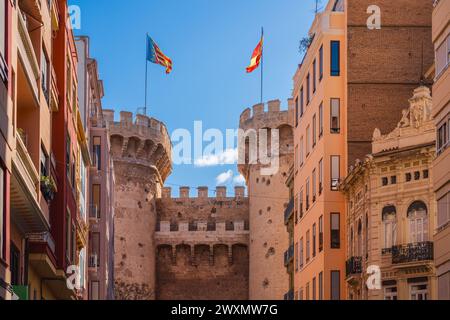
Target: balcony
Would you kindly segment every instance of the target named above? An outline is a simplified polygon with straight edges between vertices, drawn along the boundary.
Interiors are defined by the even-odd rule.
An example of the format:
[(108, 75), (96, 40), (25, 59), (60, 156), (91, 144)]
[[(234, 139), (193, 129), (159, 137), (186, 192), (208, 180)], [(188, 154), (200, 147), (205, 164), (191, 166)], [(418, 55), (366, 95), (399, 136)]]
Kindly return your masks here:
[(20, 61), (22, 62), (24, 73), (31, 87), (34, 98), (37, 101), (39, 101), (39, 89), (38, 80), (40, 76), (40, 69), (38, 61), (35, 53), (33, 44), (29, 35), (26, 18), (25, 14), (19, 10), (18, 19), (18, 36), (15, 38), (18, 39), (18, 49)]
[(293, 301), (294, 299), (294, 291), (292, 290), (288, 291), (284, 296), (284, 300), (287, 301)]
[(294, 209), (294, 199), (291, 199), (286, 209), (284, 214), (285, 220), (285, 221), (286, 226), (293, 215)]
[(20, 134), (16, 134), (16, 151), (12, 163), (11, 192), (11, 206), (12, 218), (17, 225), (19, 225), (23, 232), (28, 233), (39, 233), (49, 231), (49, 215), (45, 208), (42, 210), (39, 199), (39, 186), (40, 182), (39, 175), (35, 167), (33, 162)]
[(404, 245), (394, 246), (392, 249), (392, 264), (396, 265), (401, 264), (419, 262), (426, 261), (430, 261), (434, 260), (434, 247), (433, 242), (423, 242), (419, 243), (412, 243)]
[(288, 250), (284, 253), (284, 259), (285, 267), (287, 267), (292, 261), (293, 263), (295, 248), (294, 250), (294, 245), (291, 245)]
[(347, 278), (348, 278), (353, 275), (361, 275), (362, 273), (362, 257), (351, 257), (346, 263), (346, 274)]

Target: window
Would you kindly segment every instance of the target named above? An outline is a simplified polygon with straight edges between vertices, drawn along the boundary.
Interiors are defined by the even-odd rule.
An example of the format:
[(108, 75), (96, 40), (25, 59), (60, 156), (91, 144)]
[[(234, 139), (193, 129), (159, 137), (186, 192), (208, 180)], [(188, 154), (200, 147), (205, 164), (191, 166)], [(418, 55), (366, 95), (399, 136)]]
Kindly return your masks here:
[(320, 272), (319, 276), (318, 285), (319, 296), (318, 298), (319, 300), (323, 300), (323, 272)]
[(420, 176), (421, 176), (419, 171), (415, 171), (417, 172), (414, 172), (414, 178), (416, 181), (420, 180)]
[(300, 156), (299, 152), (299, 148), (298, 144), (295, 148), (294, 160), (294, 164), (295, 170), (297, 173), (300, 163), (300, 159), (299, 161)]
[(71, 171), (70, 163), (71, 145), (71, 140), (67, 131), (66, 148), (66, 173), (68, 178), (70, 178), (70, 169)]
[(5, 175), (5, 171), (1, 163), (0, 164), (0, 259), (4, 259), (4, 244), (5, 238), (4, 240), (5, 232), (4, 220), (5, 218), (5, 188), (6, 182)]
[(310, 79), (310, 75), (308, 72), (307, 79), (307, 105), (309, 105), (311, 98), (311, 88)]
[(298, 96), (295, 100), (295, 126), (298, 127), (299, 121), (299, 100)]
[(49, 71), (49, 60), (43, 46), (41, 54), (41, 83), (43, 94), (48, 104), (49, 102), (49, 86), (50, 82)]
[(98, 219), (100, 219), (101, 215), (101, 187), (99, 184), (95, 184), (93, 185), (92, 186), (92, 201), (91, 218)]
[(8, 78), (7, 66), (6, 59), (6, 50), (7, 45), (6, 41), (7, 31), (8, 30), (7, 25), (7, 18), (6, 14), (7, 10), (7, 5), (6, 7), (7, 1), (5, 0), (1, 0), (0, 3), (0, 26), (1, 24), (0, 33), (0, 77), (4, 83), (5, 82), (6, 82)]
[(98, 169), (96, 170), (101, 170), (101, 137), (96, 136), (94, 137), (93, 138), (93, 158), (94, 166)]
[(382, 186), (388, 186), (389, 182), (388, 178), (387, 177), (383, 177), (382, 180)]
[(91, 281), (90, 284), (90, 300), (99, 300), (99, 281)]
[(321, 81), (323, 79), (324, 63), (323, 46), (323, 44), (319, 50), (319, 81)]
[(49, 169), (49, 158), (44, 146), (42, 145), (41, 145), (40, 164), (41, 176), (48, 177), (50, 176)]
[(319, 107), (319, 140), (323, 135), (324, 128), (323, 117), (323, 103), (321, 103)]
[(339, 249), (340, 247), (340, 214), (338, 213), (332, 213), (331, 216), (331, 248), (334, 249)]
[(69, 210), (67, 208), (66, 219), (66, 247), (65, 245), (66, 253), (66, 258), (68, 262), (71, 262), (71, 225), (72, 227), (71, 220), (71, 215)]
[(311, 147), (311, 130), (309, 124), (308, 127), (306, 129), (306, 157), (308, 157), (310, 153)]
[(72, 244), (71, 253), (71, 262), (75, 264), (77, 252), (77, 245), (76, 232), (76, 228), (74, 224), (72, 222), (71, 239), (71, 246)]
[(300, 240), (300, 269), (302, 269), (304, 265), (304, 241), (302, 237)]
[(22, 282), (21, 277), (21, 255), (19, 250), (11, 241), (10, 250), (10, 263), (11, 281), (11, 285), (21, 285)]
[(392, 185), (397, 184), (397, 176), (391, 176), (391, 184), (394, 184)]
[(390, 252), (392, 247), (396, 245), (397, 241), (397, 227), (396, 210), (395, 206), (386, 206), (383, 210), (382, 214), (382, 218), (384, 233), (384, 253)]
[(309, 204), (310, 204), (309, 199), (310, 201), (310, 182), (309, 177), (306, 181), (306, 211), (308, 211), (310, 207)]
[(296, 273), (299, 269), (299, 246), (297, 242), (295, 245), (295, 253), (296, 251), (295, 258), (295, 265)]
[(316, 249), (317, 233), (317, 225), (315, 224), (313, 225), (312, 238), (312, 254), (314, 258), (316, 255)]
[(314, 276), (313, 280), (312, 289), (312, 300), (316, 300), (317, 299), (316, 290), (317, 290), (316, 285), (316, 279)]
[(315, 113), (312, 120), (312, 133), (313, 145), (313, 149), (316, 145), (317, 143), (317, 119)]
[(317, 88), (317, 64), (315, 59), (313, 62), (313, 93), (315, 93)]
[(309, 301), (310, 299), (310, 285), (308, 282), (306, 285), (306, 300)]
[(71, 184), (74, 189), (76, 185), (76, 158), (75, 154), (72, 155), (71, 174)]
[(331, 76), (340, 76), (340, 42), (338, 41), (331, 41)]
[(303, 166), (304, 162), (304, 141), (303, 137), (301, 137), (300, 142), (300, 166)]
[(310, 254), (310, 230), (308, 230), (306, 234), (306, 263), (309, 263), (311, 255)]
[(332, 134), (336, 134), (340, 133), (340, 99), (336, 98), (332, 98), (331, 101), (331, 111), (330, 126), (330, 130)]
[(317, 196), (317, 184), (316, 169), (314, 169), (312, 175), (312, 184), (313, 200), (313, 204), (316, 200)]
[(86, 257), (85, 250), (87, 249), (83, 248), (80, 252), (79, 257), (79, 274), (80, 280), (79, 278), (81, 288), (85, 288), (85, 276), (86, 278), (85, 269)]
[(428, 228), (429, 230), (428, 215), (427, 207), (422, 201), (417, 201), (410, 205), (407, 215), (409, 222), (409, 243), (418, 243), (425, 242), (429, 240), (428, 233), (429, 235)]
[(340, 271), (331, 271), (331, 300), (340, 300)]
[(384, 287), (384, 300), (389, 300), (387, 301), (396, 300), (398, 299), (398, 290), (396, 285), (392, 285), (394, 286), (388, 286)]
[(319, 252), (321, 252), (323, 251), (324, 235), (324, 228), (323, 221), (323, 217), (322, 215), (319, 219)]
[(438, 228), (442, 228), (443, 227), (448, 223), (450, 222), (450, 204), (449, 206), (450, 200), (450, 193), (447, 193), (444, 197), (438, 200), (437, 208), (438, 212)]
[(94, 232), (90, 234), (89, 244), (90, 242), (89, 250), (90, 248), (89, 255), (89, 267), (94, 268), (96, 268), (100, 266), (100, 233), (96, 232)]
[(299, 199), (300, 203), (299, 208), (300, 218), (303, 218), (304, 213), (303, 196), (303, 190), (300, 191)]
[(410, 294), (411, 300), (416, 301), (428, 300), (428, 285), (425, 281), (424, 283), (412, 284), (410, 286)]
[(447, 123), (443, 123), (438, 129), (437, 146), (437, 151), (438, 155), (442, 154), (446, 149), (449, 143), (449, 133), (447, 127)]
[(423, 173), (423, 179), (428, 179), (429, 177), (429, 170), (424, 170)]
[(304, 90), (303, 85), (300, 90), (300, 117), (302, 117), (304, 113)]
[(323, 190), (323, 160), (322, 158), (319, 162), (319, 195), (321, 195)]
[(340, 177), (340, 156), (331, 156), (331, 190), (334, 191), (338, 191), (339, 187)]
[(435, 55), (436, 63), (436, 77), (438, 78), (447, 68), (450, 62), (450, 35), (448, 35), (445, 41), (440, 45), (436, 51)]
[(412, 180), (412, 174), (411, 173), (407, 173), (405, 176), (406, 183), (407, 182), (413, 181)]

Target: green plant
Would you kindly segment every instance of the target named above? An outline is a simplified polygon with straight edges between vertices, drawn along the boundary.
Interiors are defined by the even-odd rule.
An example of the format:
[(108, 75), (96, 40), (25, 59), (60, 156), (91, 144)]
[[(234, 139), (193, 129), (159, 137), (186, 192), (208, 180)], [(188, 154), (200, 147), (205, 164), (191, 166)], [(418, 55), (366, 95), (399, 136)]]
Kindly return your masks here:
[(44, 197), (47, 201), (52, 201), (57, 191), (56, 184), (52, 177), (45, 176), (41, 176), (40, 183), (41, 181), (40, 185), (41, 191)]
[(299, 51), (301, 54), (306, 53), (312, 43), (312, 42), (314, 38), (313, 36), (307, 36), (309, 37), (305, 37), (300, 40), (299, 49)]

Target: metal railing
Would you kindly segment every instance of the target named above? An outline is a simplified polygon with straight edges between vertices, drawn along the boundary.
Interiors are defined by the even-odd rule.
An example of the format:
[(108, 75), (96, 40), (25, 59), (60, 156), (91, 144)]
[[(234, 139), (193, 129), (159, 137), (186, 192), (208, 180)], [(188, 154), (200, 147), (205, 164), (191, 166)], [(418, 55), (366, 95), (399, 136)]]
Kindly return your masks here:
[(288, 223), (293, 214), (294, 208), (294, 199), (291, 199), (284, 213), (285, 223), (286, 224)]
[(351, 257), (346, 263), (346, 276), (361, 274), (362, 274), (362, 257)]
[(286, 252), (284, 254), (284, 260), (285, 266), (288, 266), (290, 262), (292, 262), (294, 257), (294, 253), (295, 249), (294, 250), (294, 245), (290, 245), (290, 246)]
[(414, 262), (426, 261), (430, 261), (434, 259), (434, 247), (433, 242), (422, 242), (418, 243), (412, 243), (404, 245), (394, 246), (392, 249), (392, 264), (398, 264)]

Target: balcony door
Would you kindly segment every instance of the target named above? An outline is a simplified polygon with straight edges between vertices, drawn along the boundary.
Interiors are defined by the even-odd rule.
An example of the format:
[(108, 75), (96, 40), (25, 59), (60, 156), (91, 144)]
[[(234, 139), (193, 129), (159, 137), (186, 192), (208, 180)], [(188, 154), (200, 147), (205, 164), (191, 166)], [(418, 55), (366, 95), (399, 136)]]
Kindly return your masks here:
[(409, 231), (409, 243), (420, 243), (425, 242), (429, 240), (429, 233), (428, 231), (429, 227), (429, 223), (427, 210), (427, 206), (421, 201), (417, 201), (412, 204), (408, 209)]

